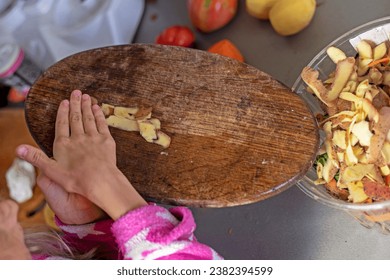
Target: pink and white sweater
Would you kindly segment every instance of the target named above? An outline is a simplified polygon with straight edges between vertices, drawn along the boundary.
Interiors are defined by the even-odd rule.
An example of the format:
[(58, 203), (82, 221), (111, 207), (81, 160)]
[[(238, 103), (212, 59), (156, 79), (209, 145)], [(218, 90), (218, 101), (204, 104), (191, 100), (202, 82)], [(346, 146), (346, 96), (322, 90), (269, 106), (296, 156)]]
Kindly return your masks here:
[[(82, 252), (85, 252), (97, 246), (102, 258), (111, 259), (134, 259), (184, 260), (201, 259), (205, 260), (222, 259), (213, 249), (197, 241), (193, 233), (196, 227), (191, 211), (187, 208), (183, 207), (173, 207), (168, 210), (162, 207), (154, 205), (148, 205), (129, 212), (116, 221), (109, 220), (105, 220), (83, 225), (66, 225), (57, 219), (57, 223), (64, 234), (64, 240), (75, 248)], [(56, 256), (35, 256), (36, 259), (52, 259)]]

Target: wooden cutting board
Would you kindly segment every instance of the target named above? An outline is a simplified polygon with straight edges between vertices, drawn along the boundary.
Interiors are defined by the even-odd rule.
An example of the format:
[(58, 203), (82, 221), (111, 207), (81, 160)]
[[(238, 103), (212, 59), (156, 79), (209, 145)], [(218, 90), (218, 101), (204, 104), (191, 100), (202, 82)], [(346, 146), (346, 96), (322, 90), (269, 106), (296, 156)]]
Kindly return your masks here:
[(319, 138), (316, 123), (308, 107), (300, 97), (264, 72), (229, 58), (199, 50), (159, 45), (134, 44), (96, 49), (76, 54), (66, 58), (49, 68), (32, 86), (26, 102), (26, 120), (33, 138), (46, 153), (51, 157), (56, 113), (60, 101), (68, 98), (72, 90), (79, 89), (102, 102), (118, 106), (151, 106), (155, 117), (161, 120), (162, 130), (172, 137), (171, 147), (164, 149), (159, 145), (147, 143), (137, 132), (127, 132), (111, 127), (112, 134), (117, 143), (118, 165), (137, 190), (147, 199), (162, 203), (206, 207), (221, 207), (245, 204), (262, 200), (278, 193), (292, 185), (307, 172), (312, 165), (319, 143)]

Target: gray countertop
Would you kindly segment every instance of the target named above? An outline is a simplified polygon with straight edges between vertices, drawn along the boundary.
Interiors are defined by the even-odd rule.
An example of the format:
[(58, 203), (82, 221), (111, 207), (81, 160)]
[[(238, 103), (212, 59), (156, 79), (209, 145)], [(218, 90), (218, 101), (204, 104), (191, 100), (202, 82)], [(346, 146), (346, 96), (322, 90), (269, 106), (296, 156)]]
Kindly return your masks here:
[[(216, 209), (192, 208), (197, 224), (196, 236), (198, 240), (211, 246), (226, 259), (390, 259), (390, 236), (384, 235), (374, 230), (367, 229), (362, 226), (348, 214), (321, 204), (308, 197), (294, 185), (286, 191), (277, 196), (261, 202), (243, 206)], [(309, 27), (300, 33), (291, 37), (283, 37), (276, 34), (268, 22), (260, 21), (248, 15), (245, 9), (245, 2), (241, 0), (238, 13), (232, 22), (221, 30), (208, 34), (197, 32), (191, 24), (187, 14), (186, 1), (180, 0), (146, 0), (146, 9), (134, 42), (141, 43), (152, 43), (157, 35), (165, 28), (171, 25), (187, 25), (195, 31), (197, 49), (206, 49), (214, 43), (222, 39), (227, 38), (234, 42), (244, 55), (247, 63), (273, 76), (278, 80), (291, 87), (299, 75), (302, 68), (324, 47), (339, 36), (353, 28), (375, 19), (390, 15), (390, 0), (318, 0), (316, 13)]]

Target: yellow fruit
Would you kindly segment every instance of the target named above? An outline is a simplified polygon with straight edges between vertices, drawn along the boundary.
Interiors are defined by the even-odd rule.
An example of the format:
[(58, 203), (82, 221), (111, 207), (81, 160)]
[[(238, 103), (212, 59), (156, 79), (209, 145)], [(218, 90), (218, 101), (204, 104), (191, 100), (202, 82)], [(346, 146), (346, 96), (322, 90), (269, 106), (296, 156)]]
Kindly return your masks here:
[(314, 15), (316, 7), (316, 0), (278, 0), (272, 7), (269, 14), (269, 18), (272, 25), (276, 32), (283, 36), (287, 36), (295, 34), (299, 32), (309, 25)]
[(246, 8), (248, 12), (250, 15), (259, 19), (265, 20), (269, 19), (269, 12), (272, 7), (278, 0), (246, 0)]

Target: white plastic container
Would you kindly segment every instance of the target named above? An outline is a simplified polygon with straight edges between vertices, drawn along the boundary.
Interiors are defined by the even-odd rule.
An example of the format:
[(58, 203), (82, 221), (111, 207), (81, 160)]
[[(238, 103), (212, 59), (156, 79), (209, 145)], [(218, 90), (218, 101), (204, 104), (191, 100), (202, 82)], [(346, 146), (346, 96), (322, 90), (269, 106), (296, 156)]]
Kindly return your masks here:
[(57, 61), (67, 56), (84, 50), (106, 46), (131, 43), (137, 29), (143, 13), (144, 7), (144, 0), (133, 0), (129, 1), (117, 0), (59, 0), (54, 2), (52, 7), (39, 28), (42, 36), (54, 61)]
[(59, 60), (72, 54), (89, 49), (112, 45), (131, 43), (133, 39), (143, 14), (145, 4), (143, 0), (31, 0), (27, 1), (21, 0), (0, 0), (0, 39), (5, 34), (11, 35), (13, 39), (28, 55), (39, 68), (45, 69)]

